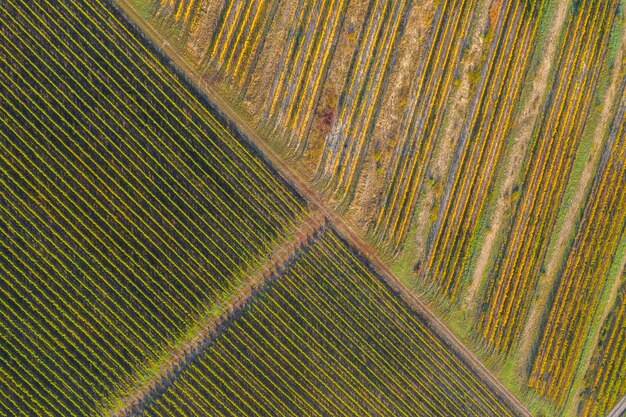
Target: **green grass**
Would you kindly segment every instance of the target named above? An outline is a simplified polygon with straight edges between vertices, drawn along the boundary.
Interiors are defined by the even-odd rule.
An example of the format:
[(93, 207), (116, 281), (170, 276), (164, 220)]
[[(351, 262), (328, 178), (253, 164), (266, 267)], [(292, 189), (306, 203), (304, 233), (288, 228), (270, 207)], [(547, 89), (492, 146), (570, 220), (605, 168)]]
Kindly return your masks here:
[(147, 20), (151, 17), (153, 13), (153, 8), (156, 0), (125, 0), (132, 4), (137, 11), (139, 15), (142, 19)]

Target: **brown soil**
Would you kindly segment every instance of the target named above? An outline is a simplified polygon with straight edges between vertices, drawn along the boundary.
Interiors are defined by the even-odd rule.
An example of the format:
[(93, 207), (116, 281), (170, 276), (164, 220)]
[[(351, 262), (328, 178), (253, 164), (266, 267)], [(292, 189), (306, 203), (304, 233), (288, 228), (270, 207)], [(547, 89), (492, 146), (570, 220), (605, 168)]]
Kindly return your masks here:
[(491, 28), (494, 29), (497, 23), (498, 16), (500, 12), (500, 10), (502, 6), (502, 0), (494, 0), (490, 8), (489, 12), (489, 16), (490, 20), (489, 20)]

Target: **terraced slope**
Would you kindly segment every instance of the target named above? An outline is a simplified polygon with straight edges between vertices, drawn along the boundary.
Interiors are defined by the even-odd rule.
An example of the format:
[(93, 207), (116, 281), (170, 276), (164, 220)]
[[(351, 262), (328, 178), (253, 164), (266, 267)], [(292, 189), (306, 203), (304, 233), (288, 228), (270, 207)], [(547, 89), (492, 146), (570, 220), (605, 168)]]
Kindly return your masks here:
[(189, 331), (219, 312), (217, 303), (234, 295), (240, 284), (288, 231), (290, 223), (306, 213), (305, 202), (249, 146), (231, 134), (213, 110), (123, 21), (115, 7), (97, 1), (27, 2), (9, 0), (0, 5), (1, 34), (0, 49), (0, 90), (2, 95), (0, 141), (0, 263), (2, 338), (0, 342), (3, 406), (20, 415), (94, 415), (114, 393), (123, 392), (188, 335)]
[(433, 330), (428, 323), (390, 289), (333, 230), (324, 228), (292, 257), (287, 264), (269, 276), (248, 301), (220, 325), (225, 329), (215, 336), (211, 343), (171, 384), (163, 393), (146, 402), (145, 408), (147, 416), (191, 415), (314, 415), (483, 416), (505, 416), (517, 414), (505, 401), (497, 397)]

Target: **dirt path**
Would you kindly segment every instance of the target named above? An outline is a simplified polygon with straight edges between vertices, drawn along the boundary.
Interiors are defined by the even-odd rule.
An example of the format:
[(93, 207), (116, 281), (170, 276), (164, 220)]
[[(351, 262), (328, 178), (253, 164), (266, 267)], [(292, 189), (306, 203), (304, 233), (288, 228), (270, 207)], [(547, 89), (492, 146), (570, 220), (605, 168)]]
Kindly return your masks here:
[(179, 347), (171, 351), (171, 356), (158, 366), (158, 371), (150, 379), (121, 401), (122, 408), (118, 410), (112, 410), (105, 414), (117, 417), (133, 416), (141, 414), (151, 399), (167, 390), (172, 384), (213, 342), (218, 335), (243, 312), (245, 306), (251, 301), (254, 294), (258, 288), (267, 284), (267, 278), (271, 277), (277, 266), (282, 266), (294, 257), (300, 245), (305, 244), (314, 231), (323, 230), (325, 223), (325, 217), (318, 211), (313, 211), (296, 228), (291, 235), (275, 247), (269, 259), (243, 283), (241, 287), (230, 300), (221, 303), (220, 313), (212, 317), (206, 322), (197, 324), (197, 330), (191, 338), (187, 340)]
[(429, 310), (425, 304), (403, 286), (398, 278), (378, 256), (376, 251), (329, 207), (323, 201), (317, 192), (300, 175), (284, 162), (252, 126), (249, 122), (240, 116), (238, 112), (213, 89), (201, 80), (200, 74), (184, 59), (180, 56), (152, 26), (141, 18), (128, 0), (115, 0), (138, 27), (148, 35), (156, 45), (163, 45), (162, 51), (187, 75), (220, 111), (230, 119), (237, 128), (289, 182), (293, 184), (299, 192), (307, 198), (312, 210), (317, 210), (332, 223), (339, 233), (349, 240), (352, 245), (363, 253), (380, 276), (391, 287), (429, 323), (443, 340), (460, 358), (474, 372), (500, 397), (504, 400), (521, 416), (530, 416), (530, 412), (513, 396), (466, 346)]
[(607, 416), (608, 417), (622, 417), (626, 415), (626, 396), (624, 396), (616, 405)]

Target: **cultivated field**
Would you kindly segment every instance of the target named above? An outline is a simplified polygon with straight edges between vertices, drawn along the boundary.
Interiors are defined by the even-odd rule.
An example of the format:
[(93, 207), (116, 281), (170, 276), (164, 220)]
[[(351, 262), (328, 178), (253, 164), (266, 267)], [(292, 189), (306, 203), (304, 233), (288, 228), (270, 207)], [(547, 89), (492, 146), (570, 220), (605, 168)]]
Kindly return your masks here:
[(450, 171), (438, 215), (431, 231), (431, 242), (425, 262), (420, 267), (428, 278), (436, 283), (442, 292), (452, 299), (458, 296), (459, 288), (463, 287), (471, 250), (471, 241), (485, 208), (485, 201), (494, 181), (497, 167), (501, 160), (512, 124), (511, 120), (521, 93), (522, 82), (526, 77), (537, 33), (543, 2), (534, 2), (527, 7), (519, 2), (509, 2), (500, 12), (501, 19), (495, 29), (494, 40), (489, 48), (484, 75), (471, 105), (458, 141), (457, 156)]
[(218, 303), (231, 298), (241, 283), (287, 231), (291, 221), (305, 214), (304, 202), (252, 149), (230, 134), (209, 107), (124, 23), (116, 9), (95, 1), (27, 3), (9, 1), (2, 4), (1, 55), (2, 114), (0, 176), (1, 261), (2, 367), (2, 407), (9, 415), (94, 415), (116, 392), (123, 392), (199, 324), (219, 312)]
[[(557, 61), (558, 72), (553, 81), (552, 94), (536, 124), (522, 180), (521, 190), (506, 238), (506, 242), (496, 256), (496, 265), (490, 273), (488, 288), (483, 303), (488, 308), (481, 314), (480, 325), (487, 343), (499, 350), (508, 350), (520, 333), (522, 324), (527, 314), (547, 248), (574, 161), (574, 155), (582, 137), (584, 122), (588, 116), (592, 96), (601, 68), (602, 60), (608, 45), (608, 39), (618, 1), (607, 2), (584, 2), (577, 9), (572, 11), (566, 24), (567, 29)], [(583, 77), (579, 76), (583, 70), (587, 73)]]
[(626, 405), (626, 48), (626, 0), (104, 0), (0, 1), (0, 341), (0, 415), (202, 416), (207, 415), (604, 416)]
[(453, 415), (500, 416), (515, 415), (516, 411), (489, 388), (410, 306), (396, 296), (334, 231), (323, 227), (281, 267), (266, 278), (245, 304), (240, 305), (219, 324), (220, 331), (205, 350), (187, 366), (163, 393), (146, 401), (145, 407), (147, 416), (192, 415), (347, 415), (448, 416)]
[[(625, 218), (621, 214), (622, 161), (623, 81), (626, 76), (624, 2), (619, 0), (528, 1), (484, 0), (383, 2), (362, 0), (294, 2), (239, 0), (155, 0), (144, 3), (143, 16), (201, 76), (200, 85), (226, 99), (245, 119), (250, 120), (270, 145), (322, 194), (324, 200), (382, 255), (403, 282), (430, 301), (431, 306), (536, 414), (569, 415), (602, 415), (626, 393), (617, 383), (608, 394), (591, 391), (600, 355), (616, 355), (623, 350), (623, 341), (601, 354), (609, 320), (620, 320), (615, 307), (625, 256)], [(605, 402), (592, 412), (589, 405), (598, 395)]]
[(618, 402), (620, 397), (626, 393), (626, 380), (622, 377), (626, 371), (626, 352), (624, 352), (626, 344), (624, 330), (626, 318), (626, 286), (622, 285), (618, 297), (607, 318), (603, 325), (601, 338), (594, 350), (593, 362), (585, 376), (585, 391), (578, 410), (582, 416), (604, 415)]
[[(622, 95), (620, 108), (613, 122), (613, 126), (599, 165), (577, 234), (560, 277), (559, 282), (533, 363), (530, 385), (543, 394), (549, 396), (562, 403), (567, 393), (566, 387), (570, 386), (583, 350), (585, 339), (579, 335), (587, 334), (598, 315), (599, 302), (604, 292), (610, 289), (613, 279), (607, 278), (616, 254), (626, 223), (626, 137), (624, 112), (626, 104), (626, 95)], [(609, 353), (623, 356), (624, 342), (614, 345)], [(623, 320), (623, 313), (610, 313), (609, 320)], [(613, 382), (622, 379), (616, 374)], [(607, 225), (615, 225), (618, 227), (602, 227)], [(618, 300), (616, 309), (620, 309)]]
[[(301, 159), (308, 173), (331, 200), (348, 208), (363, 184), (363, 178), (371, 172), (372, 154), (381, 154), (378, 146), (388, 146), (371, 138), (379, 136), (378, 119), (397, 116), (384, 109), (406, 107), (407, 118), (402, 125), (407, 146), (414, 140), (409, 130), (417, 117), (416, 100), (437, 93), (435, 83), (429, 92), (411, 91), (414, 96), (407, 103), (410, 84), (430, 70), (403, 46), (438, 41), (425, 38), (426, 20), (437, 12), (439, 21), (456, 7), (454, 26), (460, 33), (470, 25), (473, 1), (460, 1), (437, 10), (430, 4), (419, 5), (411, 1), (386, 2), (337, 0), (320, 2), (282, 2), (278, 0), (248, 1), (181, 1), (152, 2), (147, 8), (147, 15), (163, 31), (172, 35), (170, 39), (194, 62), (208, 84), (221, 88), (245, 111), (250, 113), (258, 124), (286, 154)], [(448, 58), (433, 53), (433, 61), (442, 65)], [(460, 41), (454, 41), (456, 60), (460, 59)], [(456, 29), (452, 29), (443, 35), (451, 41)], [(440, 83), (445, 90), (450, 83), (448, 77)], [(391, 104), (385, 98), (388, 93), (396, 96)], [(400, 82), (408, 91), (396, 91)], [(384, 150), (384, 160), (391, 156), (390, 150)], [(422, 112), (430, 111), (435, 107), (434, 103)], [(437, 97), (445, 98), (444, 89)], [(396, 160), (407, 152), (393, 156)], [(398, 66), (406, 67), (398, 74)], [(428, 86), (428, 80), (423, 80), (424, 87)], [(386, 223), (397, 221), (395, 216)], [(407, 28), (409, 20), (414, 27)]]
[(261, 415), (365, 415), (522, 415), (525, 410), (425, 313), (406, 301), (408, 297), (372, 270), (367, 263), (309, 204), (229, 123), (126, 19), (113, 3), (71, 1), (31, 3), (10, 0), (1, 5), (2, 156), (0, 165), (1, 273), (2, 353), (0, 406), (3, 415)]

